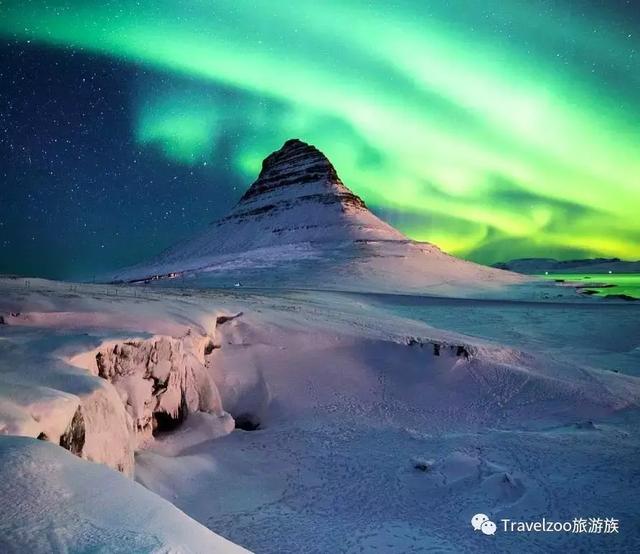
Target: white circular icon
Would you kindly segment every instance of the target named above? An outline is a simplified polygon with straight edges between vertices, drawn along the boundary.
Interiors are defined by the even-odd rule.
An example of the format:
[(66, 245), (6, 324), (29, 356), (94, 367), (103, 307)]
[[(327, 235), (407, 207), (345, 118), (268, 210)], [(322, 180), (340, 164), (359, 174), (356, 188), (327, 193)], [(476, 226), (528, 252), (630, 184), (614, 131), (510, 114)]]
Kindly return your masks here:
[(489, 521), (489, 519), (487, 515), (481, 513), (477, 513), (479, 514), (474, 515), (471, 521), (472, 526), (476, 531), (481, 530), (482, 526), (482, 524)]
[(488, 520), (483, 523), (481, 527), (481, 531), (486, 535), (494, 535), (496, 531), (497, 528), (494, 522)]

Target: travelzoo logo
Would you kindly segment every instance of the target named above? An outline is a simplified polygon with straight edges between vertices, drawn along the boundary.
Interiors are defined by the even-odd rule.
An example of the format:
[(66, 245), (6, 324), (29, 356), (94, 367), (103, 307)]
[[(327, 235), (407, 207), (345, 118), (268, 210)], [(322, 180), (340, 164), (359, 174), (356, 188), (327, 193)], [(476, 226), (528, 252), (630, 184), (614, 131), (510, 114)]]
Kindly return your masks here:
[(555, 521), (544, 518), (536, 521), (518, 521), (504, 518), (499, 520), (498, 525), (486, 515), (481, 512), (472, 517), (471, 522), (474, 531), (479, 531), (485, 535), (494, 535), (498, 529), (502, 532), (513, 532), (517, 533), (528, 532), (564, 533), (608, 534), (619, 533), (619, 520), (612, 518), (591, 517), (585, 518), (574, 518), (568, 521)]

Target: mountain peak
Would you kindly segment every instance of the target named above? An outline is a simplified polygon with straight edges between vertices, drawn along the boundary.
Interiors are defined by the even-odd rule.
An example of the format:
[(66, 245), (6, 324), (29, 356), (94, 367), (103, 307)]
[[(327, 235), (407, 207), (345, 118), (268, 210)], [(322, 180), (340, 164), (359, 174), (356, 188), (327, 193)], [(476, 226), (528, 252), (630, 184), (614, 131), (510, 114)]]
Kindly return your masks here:
[(326, 162), (335, 174), (335, 170), (325, 155), (314, 146), (307, 143), (296, 138), (293, 138), (286, 141), (280, 149), (272, 153), (263, 160), (262, 169), (260, 176), (266, 171), (273, 169), (273, 167), (283, 164), (294, 164), (302, 160), (314, 160)]
[(352, 204), (364, 207), (364, 202), (343, 185), (334, 167), (326, 156), (314, 146), (294, 138), (286, 141), (280, 149), (272, 153), (263, 160), (261, 171), (257, 179), (242, 197), (239, 204), (255, 199), (264, 195), (271, 197), (276, 193), (281, 193), (288, 197), (300, 197), (310, 194), (329, 194), (333, 196), (344, 196), (344, 200)]

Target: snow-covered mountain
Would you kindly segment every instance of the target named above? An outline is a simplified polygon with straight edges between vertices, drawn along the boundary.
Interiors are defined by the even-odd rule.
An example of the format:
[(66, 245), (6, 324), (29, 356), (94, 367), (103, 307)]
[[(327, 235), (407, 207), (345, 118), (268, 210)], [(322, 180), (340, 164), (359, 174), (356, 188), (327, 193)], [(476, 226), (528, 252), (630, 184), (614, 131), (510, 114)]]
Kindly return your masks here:
[(297, 243), (350, 240), (407, 241), (406, 237), (371, 213), (360, 198), (354, 194), (343, 184), (329, 160), (316, 148), (293, 138), (286, 142), (281, 149), (271, 154), (264, 160), (261, 173), (230, 213), (204, 233), (184, 243), (178, 244), (161, 255), (160, 259), (165, 263), (188, 263), (193, 260), (224, 254)]
[(372, 213), (361, 199), (344, 185), (330, 161), (316, 148), (297, 139), (292, 139), (265, 159), (259, 176), (228, 215), (197, 236), (177, 244), (149, 261), (118, 272), (110, 280), (126, 282), (191, 277), (190, 284), (204, 286), (228, 286), (237, 282), (249, 286), (277, 286), (395, 292), (467, 293), (494, 290), (508, 284), (516, 284), (526, 280), (521, 276), (461, 260), (443, 252), (433, 244), (413, 241)]

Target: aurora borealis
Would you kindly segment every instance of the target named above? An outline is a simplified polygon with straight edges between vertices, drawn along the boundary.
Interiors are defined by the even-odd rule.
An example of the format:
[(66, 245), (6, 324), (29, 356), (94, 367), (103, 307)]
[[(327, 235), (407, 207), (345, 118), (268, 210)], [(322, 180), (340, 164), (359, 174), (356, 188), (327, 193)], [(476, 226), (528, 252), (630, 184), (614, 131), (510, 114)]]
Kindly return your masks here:
[[(342, 178), (372, 209), (413, 238), (432, 241), (454, 254), (487, 263), (524, 256), (567, 257), (608, 256), (640, 259), (640, 21), (632, 2), (507, 1), (493, 0), (366, 2), (360, 0), (281, 2), (195, 0), (191, 2), (166, 1), (1, 2), (0, 28), (6, 59), (29, 75), (26, 82), (8, 79), (11, 68), (5, 71), (0, 96), (5, 113), (2, 152), (5, 168), (0, 208), (2, 271), (31, 271), (54, 275), (51, 259), (37, 258), (38, 246), (74, 259), (61, 273), (88, 272), (106, 267), (103, 259), (89, 252), (107, 251), (116, 266), (156, 252), (227, 212), (255, 176), (264, 157), (291, 136), (313, 143), (330, 157)], [(72, 145), (86, 139), (95, 153), (89, 166), (74, 167), (75, 149), (50, 150), (67, 159), (47, 178), (52, 161), (40, 155), (45, 138), (19, 136), (38, 104), (55, 101), (63, 119), (82, 90), (78, 74), (90, 74), (96, 69), (90, 92), (101, 99), (101, 106), (74, 115), (65, 135)], [(74, 236), (91, 226), (81, 246), (69, 247), (67, 240), (52, 244), (45, 227), (68, 227)], [(59, 137), (60, 124), (43, 117), (33, 124), (49, 142)], [(45, 225), (16, 216), (16, 206), (25, 206), (25, 216), (34, 205), (47, 211)], [(98, 223), (90, 216), (105, 209), (112, 225)], [(142, 183), (144, 209), (136, 201), (136, 183)], [(16, 100), (31, 94), (32, 100), (16, 112)], [(68, 187), (74, 186), (76, 201), (70, 204)]]

